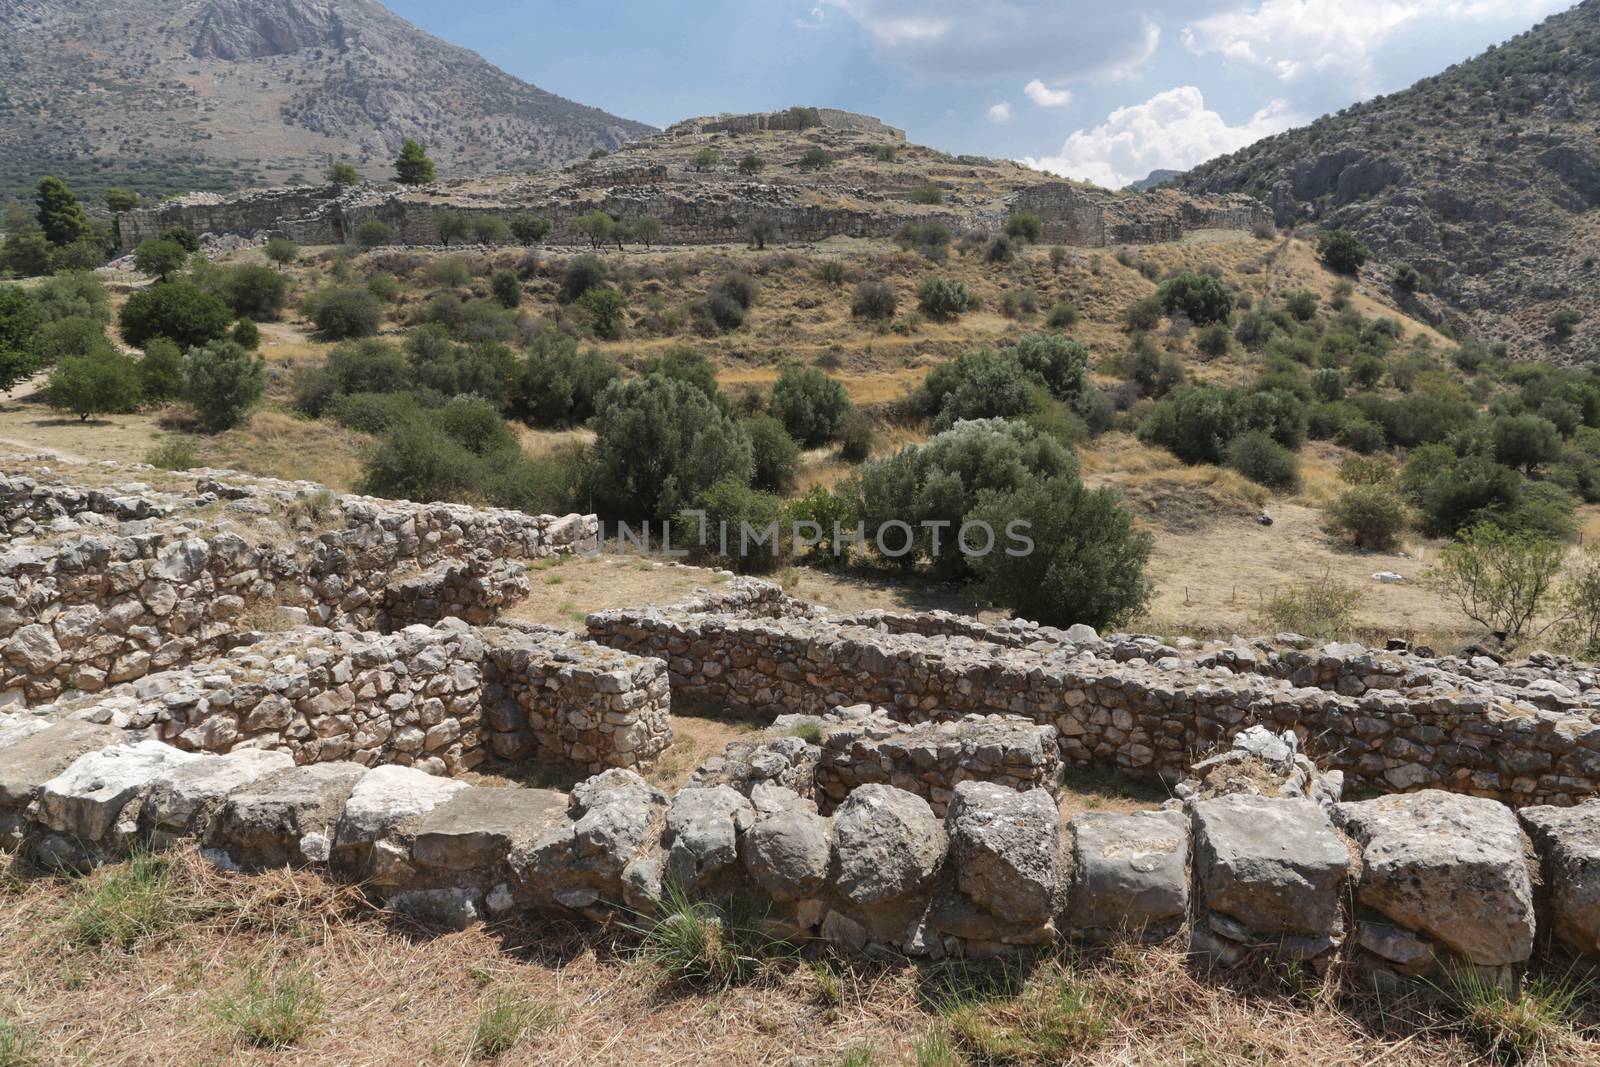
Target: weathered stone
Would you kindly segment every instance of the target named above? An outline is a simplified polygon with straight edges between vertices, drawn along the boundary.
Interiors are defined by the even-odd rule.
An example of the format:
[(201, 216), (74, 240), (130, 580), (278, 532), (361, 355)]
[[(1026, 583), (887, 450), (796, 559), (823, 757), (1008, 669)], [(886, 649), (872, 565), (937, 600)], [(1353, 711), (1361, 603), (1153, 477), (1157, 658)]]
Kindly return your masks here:
[(1163, 811), (1130, 813), (1086, 812), (1074, 815), (1068, 824), (1072, 837), (1073, 884), (1068, 900), (1067, 924), (1078, 930), (1124, 931), (1136, 934), (1163, 929), (1182, 920), (1187, 911), (1189, 895), (1189, 845), (1188, 820), (1180, 812)]
[(676, 885), (686, 890), (695, 889), (724, 869), (738, 862), (738, 844), (740, 836), (755, 821), (755, 812), (749, 800), (724, 784), (709, 788), (684, 788), (673, 800), (667, 818), (667, 873)]
[(561, 794), (551, 790), (476, 786), (454, 793), (423, 816), (416, 832), (413, 854), (418, 865), (452, 871), (483, 870), (501, 863), (515, 842), (537, 838), (553, 821), (563, 818), (567, 802)]
[(465, 782), (432, 776), (408, 767), (387, 765), (374, 768), (356, 784), (339, 817), (335, 838), (335, 850), (359, 864), (366, 850), (401, 824), (426, 814), (454, 795), (471, 787)]
[(745, 864), (755, 882), (771, 893), (791, 898), (804, 898), (815, 895), (825, 884), (831, 859), (831, 822), (813, 812), (800, 809), (790, 809), (758, 821), (745, 835)]
[(24, 806), (32, 800), (40, 786), (63, 771), (78, 758), (86, 753), (128, 741), (128, 736), (119, 728), (66, 719), (0, 750), (0, 808)]
[(1311, 801), (1234, 795), (1194, 803), (1193, 811), (1198, 888), (1207, 907), (1235, 919), (1256, 933), (1270, 937), (1292, 935), (1319, 937), (1340, 932), (1342, 892), (1351, 867), (1351, 856), (1322, 807)]
[(987, 782), (968, 781), (956, 785), (946, 821), (960, 889), (971, 901), (1009, 922), (1029, 923), (1047, 920), (1053, 912), (1060, 824), (1055, 802), (1044, 789), (1020, 792)]
[(309, 837), (314, 852), (319, 852), (330, 840), (350, 793), (367, 772), (362, 766), (348, 763), (327, 763), (295, 767), (270, 773), (231, 795), (208, 831), (207, 845), (227, 850), (241, 865), (263, 867), (314, 862), (304, 845)]
[(232, 792), (250, 784), (270, 773), (293, 767), (293, 760), (287, 753), (260, 749), (240, 749), (224, 755), (204, 754), (163, 770), (153, 779), (143, 806), (141, 821), (146, 830), (170, 836), (202, 831), (210, 818)]
[(1379, 913), (1405, 929), (1418, 932), (1483, 967), (1522, 963), (1531, 955), (1535, 924), (1531, 883), (1517, 820), (1510, 810), (1496, 801), (1433, 790), (1338, 805), (1334, 812), (1345, 829), (1361, 845), (1363, 870), (1356, 897), (1359, 905)]
[(45, 827), (70, 836), (87, 845), (104, 842), (124, 807), (146, 790), (157, 776), (197, 757), (157, 741), (149, 740), (129, 745), (115, 746), (82, 755), (61, 773), (41, 785), (37, 798), (37, 820)]
[(443, 888), (407, 890), (390, 895), (385, 904), (390, 910), (406, 916), (426, 925), (456, 930), (464, 930), (478, 922), (482, 916), (484, 905), (483, 893), (471, 888), (452, 887)]
[(852, 792), (834, 816), (834, 851), (837, 861), (836, 887), (843, 895), (860, 904), (873, 904), (900, 898), (922, 887), (939, 867), (946, 849), (946, 836), (942, 824), (924, 799), (888, 785), (866, 785)]
[(1544, 890), (1548, 895), (1553, 932), (1575, 950), (1584, 953), (1600, 953), (1600, 800), (1592, 800), (1571, 808), (1542, 807), (1524, 808), (1518, 813), (1523, 827), (1532, 839), (1542, 865)]

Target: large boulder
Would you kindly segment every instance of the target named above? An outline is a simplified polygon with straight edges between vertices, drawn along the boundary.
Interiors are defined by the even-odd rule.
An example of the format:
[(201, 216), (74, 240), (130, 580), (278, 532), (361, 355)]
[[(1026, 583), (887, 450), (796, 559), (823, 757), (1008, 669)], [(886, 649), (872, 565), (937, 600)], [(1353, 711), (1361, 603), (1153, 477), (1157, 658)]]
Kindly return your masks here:
[(105, 842), (126, 805), (147, 790), (157, 775), (198, 758), (194, 755), (152, 739), (129, 745), (115, 746), (82, 755), (62, 772), (42, 785), (37, 796), (37, 821), (46, 828), (67, 835), (86, 845)]
[[(334, 857), (337, 864), (361, 874), (369, 874), (375, 847), (395, 836), (410, 838), (401, 828), (414, 830), (416, 821), (453, 796), (470, 787), (468, 783), (432, 775), (411, 767), (384, 765), (373, 769), (356, 784), (342, 810), (336, 829)], [(395, 849), (409, 856), (409, 847)]]
[(573, 789), (565, 816), (554, 819), (534, 841), (515, 845), (507, 858), (514, 885), (524, 896), (578, 910), (603, 902), (624, 902), (630, 907), (642, 907), (660, 894), (660, 865), (647, 849), (659, 840), (668, 798), (632, 770), (612, 769), (579, 783)]
[(1102, 932), (1160, 933), (1179, 924), (1187, 912), (1189, 896), (1189, 820), (1179, 811), (1130, 813), (1086, 812), (1074, 815), (1068, 824), (1072, 839), (1073, 883), (1068, 902), (1067, 925), (1079, 931)]
[(77, 720), (63, 720), (0, 750), (0, 809), (20, 809), (30, 803), (41, 786), (64, 770), (83, 754), (129, 740), (129, 735), (116, 727)]
[(1266, 937), (1328, 938), (1339, 933), (1342, 927), (1340, 904), (1352, 857), (1321, 806), (1310, 800), (1251, 796), (1239, 794), (1196, 802), (1193, 807), (1198, 887), (1207, 908), (1230, 918), (1254, 934)]
[(263, 867), (323, 862), (330, 858), (337, 822), (354, 787), (368, 773), (364, 767), (353, 763), (334, 762), (298, 766), (269, 774), (231, 795), (210, 827), (206, 841), (211, 847), (224, 849), (238, 864)]
[(836, 887), (841, 894), (857, 904), (876, 904), (902, 898), (927, 885), (939, 867), (945, 853), (947, 841), (943, 825), (923, 798), (891, 786), (870, 783), (853, 791), (834, 814), (834, 852), (837, 859)]
[(196, 754), (196, 758), (162, 770), (152, 781), (141, 812), (141, 827), (160, 843), (190, 833), (201, 833), (229, 794), (271, 773), (293, 767), (293, 760), (289, 753), (263, 749), (241, 749), (225, 754)]
[(999, 917), (1018, 923), (1039, 923), (1052, 915), (1056, 889), (1056, 863), (1061, 823), (1054, 799), (1043, 788), (1021, 792), (989, 782), (967, 781), (956, 785), (948, 810), (946, 824), (957, 869), (958, 887), (969, 900)]
[(1478, 965), (1489, 967), (1521, 963), (1531, 956), (1535, 926), (1532, 885), (1517, 820), (1509, 808), (1497, 801), (1436, 790), (1423, 791), (1337, 805), (1334, 816), (1361, 847), (1363, 868), (1356, 903), (1381, 914), (1404, 929), (1420, 933)]
[(689, 787), (681, 790), (673, 800), (666, 824), (668, 847), (665, 870), (675, 884), (687, 891), (699, 888), (725, 869), (739, 862), (739, 839), (755, 820), (755, 810), (748, 799), (727, 785), (718, 785), (709, 788)]
[(1544, 885), (1554, 934), (1576, 951), (1584, 953), (1600, 953), (1600, 800), (1591, 800), (1575, 807), (1562, 808), (1546, 806), (1523, 808), (1518, 814), (1541, 860)]
[(757, 884), (774, 895), (796, 899), (813, 897), (826, 882), (831, 859), (831, 825), (829, 820), (809, 810), (796, 806), (758, 822), (747, 832), (745, 843), (745, 866)]

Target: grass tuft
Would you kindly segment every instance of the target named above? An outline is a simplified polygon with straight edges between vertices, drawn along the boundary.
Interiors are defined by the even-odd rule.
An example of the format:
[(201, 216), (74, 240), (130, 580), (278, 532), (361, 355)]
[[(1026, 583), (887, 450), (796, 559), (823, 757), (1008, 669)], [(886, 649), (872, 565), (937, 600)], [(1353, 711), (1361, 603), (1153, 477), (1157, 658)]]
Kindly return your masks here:
[(690, 988), (723, 990), (753, 981), (767, 961), (787, 952), (787, 948), (760, 930), (761, 916), (740, 902), (719, 903), (703, 900), (690, 900), (678, 886), (668, 884), (656, 920), (647, 926), (631, 927), (642, 939), (638, 955), (658, 968), (670, 981)]
[(530, 1030), (548, 1030), (555, 1024), (555, 1010), (548, 1005), (496, 993), (493, 998), (480, 1007), (470, 1046), (471, 1055), (484, 1059), (495, 1058), (507, 1052)]
[(261, 1048), (279, 1049), (295, 1045), (320, 1021), (324, 1013), (322, 994), (315, 976), (305, 970), (297, 970), (268, 981), (258, 972), (252, 971), (242, 990), (222, 997), (212, 1006), (214, 1015), (234, 1032), (236, 1039)]
[(27, 1033), (5, 1018), (0, 1018), (0, 1067), (30, 1067), (39, 1062), (33, 1051), (33, 1042)]
[(797, 737), (812, 745), (820, 745), (823, 737), (823, 732), (820, 722), (814, 719), (807, 719), (795, 724), (788, 732), (789, 736)]
[(1100, 1012), (1088, 994), (1065, 972), (1048, 967), (1013, 993), (1021, 979), (1006, 972), (951, 987), (939, 1010), (945, 1019), (950, 1044), (967, 1061), (977, 1064), (1059, 1063), (1071, 1060), (1096, 1045), (1109, 1028), (1111, 1020)]
[(1541, 978), (1534, 979), (1518, 993), (1511, 993), (1470, 966), (1465, 965), (1447, 970), (1444, 993), (1452, 1005), (1461, 1029), (1486, 1055), (1501, 1063), (1554, 1062), (1577, 1041), (1572, 1025), (1579, 1003), (1593, 991), (1592, 981), (1574, 982)]
[(74, 947), (89, 948), (105, 946), (128, 950), (179, 925), (192, 909), (188, 903), (181, 901), (173, 886), (170, 865), (165, 858), (143, 853), (134, 855), (126, 864), (103, 868), (76, 884), (76, 897), (62, 922), (65, 939)]

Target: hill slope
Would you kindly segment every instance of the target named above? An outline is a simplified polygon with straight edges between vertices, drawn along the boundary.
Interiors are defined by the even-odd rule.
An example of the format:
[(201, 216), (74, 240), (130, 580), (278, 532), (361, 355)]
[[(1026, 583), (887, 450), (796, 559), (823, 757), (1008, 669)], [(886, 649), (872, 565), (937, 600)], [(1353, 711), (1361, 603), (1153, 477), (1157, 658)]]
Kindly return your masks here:
[(348, 161), (372, 177), (386, 176), (399, 145), (409, 136), (423, 141), (445, 174), (525, 169), (576, 158), (652, 131), (650, 127), (577, 104), (526, 84), (467, 50), (431, 37), (372, 0), (177, 0), (157, 5), (138, 0), (0, 0), (0, 190), (0, 198), (25, 190), (40, 173), (57, 173), (88, 191), (118, 183), (153, 192), (234, 188), (314, 177), (331, 160)]
[[(1600, 238), (1600, 0), (1589, 0), (1498, 47), (1394, 95), (1377, 98), (1203, 165), (1178, 179), (1179, 187), (1196, 192), (1245, 191), (1269, 201), (1282, 224), (1306, 221), (1346, 226), (1360, 233), (1384, 261), (1408, 261), (1431, 279), (1437, 296), (1480, 337), (1507, 342), (1520, 356), (1568, 362), (1600, 352), (1600, 271), (1594, 259)], [(1569, 307), (1585, 315), (1576, 335), (1564, 343), (1551, 336), (1546, 320), (1554, 310)]]

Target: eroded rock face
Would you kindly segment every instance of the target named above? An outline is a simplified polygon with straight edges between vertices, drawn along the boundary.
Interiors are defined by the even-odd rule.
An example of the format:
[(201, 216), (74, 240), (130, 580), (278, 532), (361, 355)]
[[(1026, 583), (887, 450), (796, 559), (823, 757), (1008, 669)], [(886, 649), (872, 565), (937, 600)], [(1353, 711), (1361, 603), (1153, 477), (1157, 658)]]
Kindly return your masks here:
[(126, 805), (144, 793), (158, 776), (197, 758), (193, 755), (158, 742), (148, 741), (111, 747), (81, 756), (62, 772), (42, 785), (37, 796), (37, 819), (45, 827), (83, 842), (100, 842), (106, 838)]
[(1357, 892), (1357, 904), (1382, 915), (1404, 929), (1418, 933), (1482, 966), (1503, 966), (1528, 960), (1532, 950), (1535, 925), (1531, 880), (1524, 855), (1523, 839), (1512, 811), (1496, 801), (1433, 790), (1338, 805), (1334, 813), (1346, 832), (1360, 844), (1363, 871)]
[(963, 782), (956, 786), (947, 817), (947, 827), (960, 890), (977, 905), (1011, 922), (1040, 922), (1049, 918), (1054, 909), (1060, 822), (1053, 797), (1041, 788), (1022, 793), (990, 782)]
[(1518, 813), (1523, 827), (1532, 839), (1543, 868), (1543, 880), (1548, 894), (1554, 934), (1579, 953), (1600, 953), (1600, 800), (1593, 800), (1571, 808), (1539, 807), (1523, 809)]
[(1323, 808), (1309, 800), (1234, 795), (1193, 804), (1197, 884), (1207, 909), (1226, 915), (1252, 933), (1269, 938), (1284, 935), (1315, 938), (1335, 936), (1341, 929), (1340, 898), (1351, 867), (1350, 855)]
[(329, 858), (337, 824), (350, 793), (368, 771), (357, 764), (326, 763), (295, 767), (269, 774), (231, 795), (210, 830), (206, 844), (226, 851), (237, 863), (251, 868), (324, 862)]
[(516, 843), (534, 839), (564, 814), (567, 799), (553, 790), (473, 786), (455, 793), (423, 816), (415, 834), (414, 857), (419, 865), (443, 871), (458, 872), (498, 869)]
[(685, 788), (674, 798), (666, 823), (668, 845), (666, 871), (676, 884), (686, 890), (697, 889), (720, 873), (738, 862), (740, 838), (755, 820), (755, 810), (749, 800), (727, 785), (706, 788)]
[(759, 821), (746, 834), (745, 864), (752, 878), (765, 890), (779, 896), (797, 899), (813, 896), (823, 888), (829, 872), (832, 852), (831, 822), (812, 811), (797, 808), (784, 811)]
[(241, 749), (224, 755), (201, 754), (163, 770), (153, 779), (141, 813), (141, 824), (146, 831), (162, 839), (169, 839), (187, 834), (204, 825), (232, 792), (250, 784), (270, 773), (293, 767), (293, 759), (286, 753), (260, 749)]
[(1181, 922), (1187, 911), (1189, 896), (1189, 830), (1187, 817), (1179, 811), (1124, 813), (1082, 812), (1071, 818), (1073, 885), (1069, 896), (1067, 923), (1073, 930), (1088, 933), (1161, 933)]
[(834, 815), (834, 851), (837, 863), (836, 888), (845, 897), (858, 904), (869, 905), (895, 900), (923, 887), (943, 861), (947, 842), (944, 827), (924, 799), (891, 786), (867, 785), (852, 793)]

